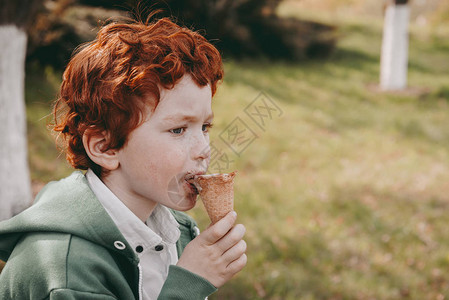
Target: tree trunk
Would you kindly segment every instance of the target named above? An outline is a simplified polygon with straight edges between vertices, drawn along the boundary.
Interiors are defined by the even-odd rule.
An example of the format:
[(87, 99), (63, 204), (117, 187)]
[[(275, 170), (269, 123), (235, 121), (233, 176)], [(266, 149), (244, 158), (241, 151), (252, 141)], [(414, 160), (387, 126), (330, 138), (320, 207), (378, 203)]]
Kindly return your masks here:
[(20, 212), (31, 204), (31, 188), (27, 154), (26, 115), (24, 96), (25, 62), (27, 37), (26, 32), (15, 25), (10, 24), (6, 25), (0, 25), (0, 40), (1, 44), (0, 49), (0, 220), (4, 220), (9, 218)]
[[(386, 9), (384, 25), (382, 46), (380, 80), (380, 86), (382, 90), (398, 90), (406, 88), (407, 84), (408, 46), (408, 31), (409, 17), (410, 13), (408, 4), (397, 4), (400, 2), (396, 2), (396, 4), (390, 4)], [(400, 3), (406, 2), (405, 0)]]

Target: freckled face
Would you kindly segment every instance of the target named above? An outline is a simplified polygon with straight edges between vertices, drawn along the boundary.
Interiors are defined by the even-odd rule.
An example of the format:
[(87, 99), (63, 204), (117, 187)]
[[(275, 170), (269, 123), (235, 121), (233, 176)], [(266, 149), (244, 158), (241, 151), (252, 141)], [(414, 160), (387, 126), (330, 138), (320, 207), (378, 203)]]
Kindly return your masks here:
[(118, 169), (113, 171), (113, 184), (120, 189), (119, 194), (122, 201), (144, 201), (148, 203), (160, 203), (168, 207), (178, 210), (187, 210), (192, 208), (196, 202), (197, 195), (185, 179), (186, 175), (193, 173), (202, 173), (206, 172), (210, 157), (209, 138), (208, 130), (211, 125), (213, 118), (211, 106), (211, 86), (199, 87), (189, 75), (185, 75), (177, 85), (171, 90), (162, 89), (160, 101), (154, 112), (150, 114), (144, 123), (130, 133), (127, 143), (118, 153), (119, 165)]

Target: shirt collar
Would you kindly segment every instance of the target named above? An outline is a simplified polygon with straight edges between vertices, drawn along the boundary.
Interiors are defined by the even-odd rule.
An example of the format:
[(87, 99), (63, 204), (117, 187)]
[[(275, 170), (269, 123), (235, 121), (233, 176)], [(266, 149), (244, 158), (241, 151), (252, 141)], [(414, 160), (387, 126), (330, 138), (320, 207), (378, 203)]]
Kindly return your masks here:
[(110, 216), (120, 231), (133, 249), (139, 246), (146, 248), (152, 248), (162, 242), (169, 243), (176, 243), (180, 236), (179, 225), (169, 210), (163, 205), (157, 204), (152, 213), (145, 224), (105, 185), (90, 168), (86, 173), (86, 177), (90, 187), (98, 199)]

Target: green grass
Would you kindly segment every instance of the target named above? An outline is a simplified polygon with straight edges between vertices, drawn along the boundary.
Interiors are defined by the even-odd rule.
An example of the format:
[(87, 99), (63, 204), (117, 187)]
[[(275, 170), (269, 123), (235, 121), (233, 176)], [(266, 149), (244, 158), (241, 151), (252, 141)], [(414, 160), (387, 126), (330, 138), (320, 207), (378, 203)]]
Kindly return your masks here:
[(26, 89), (25, 93), (28, 125), (27, 127), (28, 133), (29, 160), (32, 179), (39, 188), (43, 183), (63, 177), (71, 172), (68, 165), (65, 161), (65, 157), (55, 145), (53, 136), (48, 127), (52, 121), (52, 103), (56, 99), (62, 75), (62, 71), (56, 71), (49, 67), (43, 67), (37, 64), (27, 65), (26, 76)]
[[(403, 92), (382, 93), (377, 89), (382, 25), (380, 21), (352, 18), (338, 20), (340, 38), (336, 52), (326, 61), (281, 62), (225, 60), (226, 76), (213, 103), (216, 119), (212, 135), (215, 145), (234, 161), (227, 170), (237, 170), (235, 202), (240, 221), (247, 226), (248, 262), (246, 269), (209, 299), (442, 299), (449, 297), (449, 233), (447, 229), (449, 202), (448, 190), (449, 174), (449, 36), (412, 27), (410, 46), (409, 89)], [(50, 100), (54, 98), (61, 73), (50, 69), (30, 68), (27, 79), (27, 103), (31, 172), (33, 181), (42, 182), (58, 178), (70, 172), (62, 157), (55, 159), (59, 154), (45, 128), (45, 116), (49, 114)], [(237, 115), (259, 136), (240, 156), (233, 153), (218, 136)], [(282, 109), (283, 115), (267, 120), (264, 132), (243, 111), (261, 92), (265, 93)], [(208, 225), (207, 217), (200, 205), (191, 212), (203, 229)]]

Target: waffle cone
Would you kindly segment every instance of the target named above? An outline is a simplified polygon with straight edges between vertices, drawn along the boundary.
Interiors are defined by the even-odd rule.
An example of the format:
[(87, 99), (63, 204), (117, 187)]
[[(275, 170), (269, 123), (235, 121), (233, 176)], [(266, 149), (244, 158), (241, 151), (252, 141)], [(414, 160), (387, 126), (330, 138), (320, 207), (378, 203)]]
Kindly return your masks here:
[(233, 188), (236, 171), (228, 174), (223, 174), (201, 175), (195, 176), (196, 185), (199, 186), (198, 191), (208, 214), (213, 224), (218, 221), (233, 210), (234, 190)]

